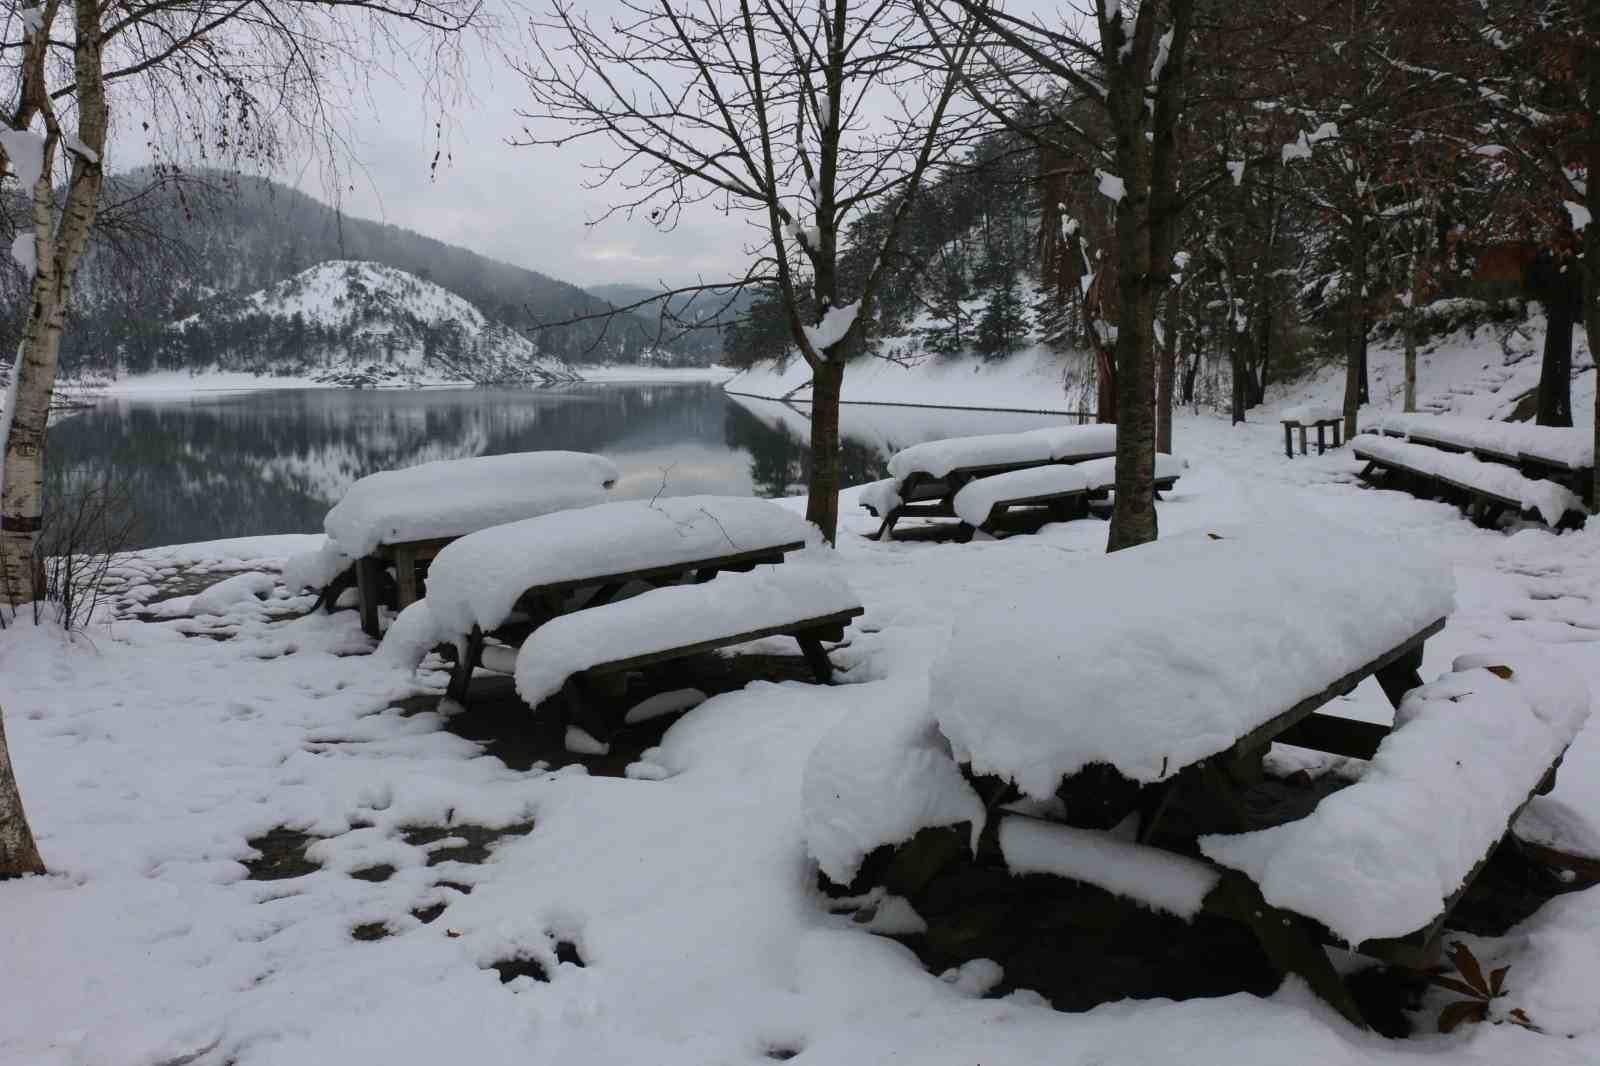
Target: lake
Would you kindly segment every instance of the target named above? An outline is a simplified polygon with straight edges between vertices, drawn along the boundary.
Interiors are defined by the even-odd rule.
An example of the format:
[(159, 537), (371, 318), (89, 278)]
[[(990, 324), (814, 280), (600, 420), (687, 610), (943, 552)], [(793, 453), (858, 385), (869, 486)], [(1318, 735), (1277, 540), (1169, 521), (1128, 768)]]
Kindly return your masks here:
[[(126, 492), (139, 522), (135, 547), (273, 533), (321, 531), (323, 516), (356, 478), (432, 460), (545, 449), (565, 449), (606, 454), (623, 473), (614, 491), (618, 498), (706, 493), (773, 497), (804, 492), (809, 427), (803, 407), (728, 395), (711, 383), (578, 384), (555, 389), (293, 390), (203, 394), (161, 399), (111, 398), (55, 424), (50, 430), (46, 489), (49, 499), (63, 499), (66, 492), (109, 482)], [(885, 461), (898, 448), (941, 437), (1030, 429), (1066, 420), (1052, 415), (846, 404), (841, 413), (846, 485), (883, 477)]]

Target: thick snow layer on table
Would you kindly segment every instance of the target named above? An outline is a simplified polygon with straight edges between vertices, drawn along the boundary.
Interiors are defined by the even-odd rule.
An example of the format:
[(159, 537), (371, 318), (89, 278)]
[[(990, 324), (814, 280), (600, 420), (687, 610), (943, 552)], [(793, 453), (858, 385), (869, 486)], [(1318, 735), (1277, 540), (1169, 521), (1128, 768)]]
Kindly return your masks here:
[(954, 469), (1026, 462), (1049, 462), (1109, 454), (1116, 449), (1116, 429), (1114, 425), (1093, 424), (1036, 429), (1012, 434), (998, 434), (931, 441), (904, 449), (889, 459), (888, 470), (893, 477), (902, 480), (914, 472), (942, 478)]
[(946, 651), (933, 667), (934, 712), (958, 759), (1013, 781), (1030, 797), (1051, 797), (1062, 778), (1096, 762), (1109, 763), (1133, 781), (1159, 781), (1218, 751), (1296, 703), (1398, 646), (1453, 609), (1453, 582), (1449, 570), (1419, 545), (1321, 527), (1309, 542), (1304, 523), (1266, 520), (1246, 528), (1189, 533), (1039, 573), (1027, 584), (997, 586), (957, 619)]
[(1331, 406), (1311, 403), (1294, 406), (1283, 410), (1279, 416), (1280, 421), (1296, 422), (1307, 425), (1318, 422), (1342, 419), (1342, 413)]
[(893, 478), (889, 478), (863, 485), (858, 491), (858, 501), (862, 506), (870, 508), (880, 517), (885, 516), (903, 502), (898, 490), (899, 482)]
[(488, 527), (561, 510), (590, 506), (605, 501), (607, 487), (620, 476), (613, 462), (600, 456), (566, 451), (543, 451), (430, 462), (404, 469), (382, 472), (357, 480), (325, 518), (324, 529), (340, 551), (352, 557), (366, 556), (382, 544), (464, 535)]
[(927, 712), (925, 699), (888, 700), (869, 716), (843, 720), (816, 745), (807, 761), (801, 789), (801, 806), (806, 849), (835, 884), (849, 884), (864, 858), (877, 847), (908, 842), (920, 829), (970, 823), (973, 846), (986, 821), (985, 805), (963, 776)]
[[(1090, 489), (1096, 491), (1113, 488), (1115, 484), (1115, 456), (1109, 456), (1074, 464), (1071, 468), (1080, 472), (1087, 480)], [(1156, 453), (1154, 475), (1157, 480), (1180, 477), (1187, 466), (1186, 461), (1166, 453)]]
[(725, 573), (708, 582), (655, 589), (624, 600), (563, 615), (543, 624), (526, 639), (516, 657), (516, 691), (532, 707), (559, 690), (568, 677), (595, 665), (794, 622), (816, 618), (860, 607), (859, 601), (841, 579), (818, 565), (759, 566), (747, 573)]
[(974, 527), (981, 526), (989, 519), (993, 506), (1002, 501), (1017, 500), (1057, 493), (1087, 493), (1090, 487), (1088, 480), (1075, 466), (1053, 464), (1019, 470), (973, 480), (956, 493), (953, 503), (954, 509), (961, 520)]
[(1510, 457), (1527, 456), (1575, 470), (1594, 466), (1594, 436), (1588, 429), (1541, 426), (1525, 422), (1509, 422), (1452, 415), (1392, 412), (1379, 415), (1370, 422), (1369, 429), (1449, 444)]
[[(1589, 695), (1582, 681), (1559, 665), (1536, 654), (1484, 655), (1458, 657), (1453, 672), (1406, 695), (1395, 722), (1359, 782), (1326, 798), (1304, 819), (1258, 832), (1203, 837), (1201, 850), (1214, 860), (1248, 874), (1260, 885), (1267, 902), (1317, 919), (1349, 944), (1412, 933), (1427, 925), (1508, 828), (1508, 823), (1589, 716)], [(1499, 677), (1488, 667), (1510, 668), (1510, 679)]]
[(1368, 458), (1459, 483), (1495, 496), (1515, 501), (1522, 510), (1535, 510), (1546, 523), (1555, 526), (1568, 511), (1583, 511), (1582, 501), (1569, 489), (1553, 481), (1526, 477), (1514, 468), (1497, 462), (1486, 462), (1466, 453), (1447, 452), (1424, 445), (1369, 435), (1361, 437), (1352, 448), (1357, 458)]
[(321, 589), (350, 567), (354, 560), (330, 540), (326, 540), (315, 550), (294, 555), (285, 562), (282, 573), (285, 585), (293, 593), (307, 588)]
[(999, 843), (1008, 868), (1014, 874), (1050, 874), (1091, 884), (1146, 906), (1190, 920), (1200, 911), (1205, 897), (1221, 878), (1217, 871), (1201, 861), (1121, 839), (1104, 832), (1077, 828), (1028, 817), (1007, 815), (999, 826)]
[(479, 531), (445, 546), (429, 567), (428, 600), (442, 639), (458, 639), (477, 625), (486, 631), (503, 624), (522, 592), (538, 586), (687, 563), (819, 539), (814, 528), (801, 517), (767, 500), (743, 497), (687, 496), (647, 501), (619, 501), (576, 510), (560, 511)]

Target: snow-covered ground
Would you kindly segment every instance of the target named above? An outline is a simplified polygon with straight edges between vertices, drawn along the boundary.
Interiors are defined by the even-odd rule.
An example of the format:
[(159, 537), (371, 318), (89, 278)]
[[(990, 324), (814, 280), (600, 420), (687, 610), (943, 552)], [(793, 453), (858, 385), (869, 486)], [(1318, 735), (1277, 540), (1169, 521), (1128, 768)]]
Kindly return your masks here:
[[(851, 364), (845, 373), (842, 395), (844, 402), (975, 408), (991, 410), (1066, 413), (1072, 409), (1063, 386), (1063, 370), (1060, 355), (1036, 345), (1001, 360), (988, 361), (979, 356), (925, 357), (912, 364), (870, 357)], [(808, 402), (811, 371), (797, 355), (781, 367), (766, 362), (739, 373), (724, 385), (730, 393), (764, 399)]]
[[(929, 709), (929, 673), (953, 625), (996, 588), (1056, 580), (1070, 599), (1076, 568), (1100, 566), (1107, 526), (1094, 518), (1050, 526), (1036, 536), (964, 544), (864, 540), (876, 526), (850, 489), (835, 566), (867, 609), (835, 656), (840, 686), (758, 683), (695, 706), (621, 778), (566, 769), (517, 771), (450, 730), (433, 705), (445, 675), (411, 675), (374, 655), (352, 612), (291, 618), (311, 601), (244, 580), (199, 603), (184, 596), (71, 638), (25, 624), (0, 632), (0, 701), (24, 796), (52, 875), (0, 885), (0, 1062), (84, 1066), (507, 1063), (751, 1064), (775, 1061), (936, 1066), (1138, 1063), (1228, 1064), (1341, 1063), (1594, 1064), (1600, 1053), (1600, 889), (1558, 898), (1503, 939), (1467, 938), (1486, 966), (1508, 966), (1506, 1005), (1522, 1008), (1543, 1031), (1470, 1024), (1445, 1037), (1431, 1031), (1443, 998), (1430, 998), (1409, 1041), (1357, 1033), (1293, 981), (1273, 996), (1113, 1003), (1079, 1015), (1052, 1011), (1024, 989), (981, 999), (992, 972), (941, 981), (902, 946), (829, 911), (803, 840), (803, 791), (812, 751), (859, 753), (863, 738), (914, 735)], [(1238, 428), (1208, 415), (1180, 415), (1173, 448), (1191, 464), (1160, 506), (1162, 534), (1272, 521), (1292, 523), (1310, 556), (1330, 523), (1438, 560), (1454, 573), (1457, 609), (1428, 649), (1422, 675), (1435, 678), (1463, 653), (1540, 651), (1576, 671), (1600, 698), (1600, 523), (1581, 533), (1481, 531), (1447, 506), (1359, 486), (1348, 451), (1287, 460), (1272, 407)], [(283, 536), (150, 550), (118, 568), (119, 604), (148, 603), (163, 582), (242, 571), (270, 573), (316, 538)], [(1600, 726), (1590, 725), (1571, 748), (1544, 813), (1570, 836), (1600, 838)], [(311, 834), (314, 870), (283, 880), (247, 880), (248, 840), (281, 826)], [(460, 844), (416, 834), (416, 826), (513, 828), (479, 864), (432, 853)], [(1371, 681), (1334, 709), (1370, 721), (1391, 713)], [(533, 959), (549, 979), (500, 978), (495, 962)], [(1327, 382), (1295, 389), (1281, 403), (1338, 399)], [(1285, 603), (1283, 625), (1292, 626), (1315, 605)]]

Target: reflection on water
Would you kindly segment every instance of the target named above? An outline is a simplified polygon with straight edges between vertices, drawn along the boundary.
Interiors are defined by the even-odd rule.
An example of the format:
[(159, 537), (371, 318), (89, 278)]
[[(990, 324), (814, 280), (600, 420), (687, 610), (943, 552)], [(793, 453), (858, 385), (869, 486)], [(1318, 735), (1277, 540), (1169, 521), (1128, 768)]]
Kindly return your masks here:
[[(128, 493), (140, 518), (140, 546), (257, 534), (319, 531), (325, 512), (355, 479), (374, 472), (433, 460), (555, 448), (604, 453), (623, 473), (614, 492), (624, 498), (705, 493), (776, 496), (802, 492), (806, 481), (809, 427), (802, 411), (774, 402), (731, 397), (709, 384), (581, 385), (557, 390), (285, 391), (197, 396), (175, 400), (111, 400), (51, 427), (46, 490), (55, 499), (66, 488), (110, 480)], [(878, 407), (847, 406), (842, 413), (846, 485), (883, 476), (886, 458), (900, 447), (938, 437), (1031, 428), (1060, 421), (1051, 416)]]

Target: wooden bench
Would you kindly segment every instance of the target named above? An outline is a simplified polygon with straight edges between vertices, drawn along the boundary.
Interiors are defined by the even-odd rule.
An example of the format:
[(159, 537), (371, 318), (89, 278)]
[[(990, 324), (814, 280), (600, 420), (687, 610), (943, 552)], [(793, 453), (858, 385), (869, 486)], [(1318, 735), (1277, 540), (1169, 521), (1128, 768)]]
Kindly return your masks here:
[(1338, 417), (1316, 419), (1309, 422), (1304, 422), (1294, 419), (1282, 419), (1287, 458), (1294, 458), (1293, 435), (1298, 432), (1299, 454), (1308, 455), (1307, 436), (1308, 427), (1315, 429), (1319, 457), (1326, 451), (1325, 432), (1332, 429), (1332, 446), (1336, 449), (1342, 445), (1343, 419)]
[(688, 583), (705, 583), (722, 573), (745, 573), (760, 565), (781, 563), (787, 553), (803, 550), (805, 542), (795, 541), (750, 551), (716, 554), (674, 563), (553, 582), (528, 588), (519, 595), (509, 619), (486, 632), (475, 624), (463, 640), (461, 653), (451, 644), (442, 645), (440, 651), (454, 662), (446, 697), (464, 708), (468, 703), (470, 682), (474, 669), (479, 666), (509, 674), (503, 652), (494, 648), (518, 647), (544, 624), (575, 611), (601, 608), (622, 596)]
[(1586, 430), (1543, 426), (1446, 414), (1390, 413), (1379, 415), (1369, 431), (1445, 451), (1470, 454), (1482, 460), (1515, 468), (1529, 478), (1547, 480), (1560, 484), (1593, 506), (1593, 439)]
[(889, 460), (893, 486), (881, 483), (881, 491), (863, 495), (862, 506), (883, 521), (873, 539), (892, 539), (893, 529), (901, 518), (957, 518), (954, 502), (956, 495), (973, 481), (1056, 464), (1075, 464), (1115, 455), (1115, 426), (1083, 425), (1046, 428), (1018, 433), (932, 441), (901, 450)]
[(961, 520), (957, 539), (963, 542), (970, 541), (979, 530), (992, 535), (1005, 513), (1015, 508), (1044, 508), (1052, 521), (1066, 521), (1087, 516), (1091, 487), (1087, 478), (1074, 466), (1051, 464), (984, 478), (970, 482), (954, 495), (950, 507)]
[(533, 630), (515, 651), (497, 648), (482, 659), (486, 667), (514, 673), (518, 693), (532, 708), (561, 693), (569, 726), (577, 726), (602, 744), (623, 725), (623, 717), (614, 702), (593, 699), (597, 683), (648, 666), (772, 636), (794, 637), (819, 684), (830, 684), (833, 672), (822, 643), (842, 641), (845, 627), (864, 610), (849, 588), (827, 568), (767, 565), (707, 582), (654, 589), (630, 598), (562, 615)]
[(1484, 461), (1478, 454), (1453, 443), (1421, 442), (1414, 433), (1403, 441), (1368, 434), (1352, 442), (1352, 453), (1365, 464), (1359, 476), (1370, 484), (1403, 490), (1423, 498), (1441, 498), (1458, 505), (1464, 514), (1481, 527), (1494, 528), (1505, 514), (1535, 514), (1554, 529), (1584, 524), (1581, 497), (1557, 482), (1527, 477), (1516, 466)]

